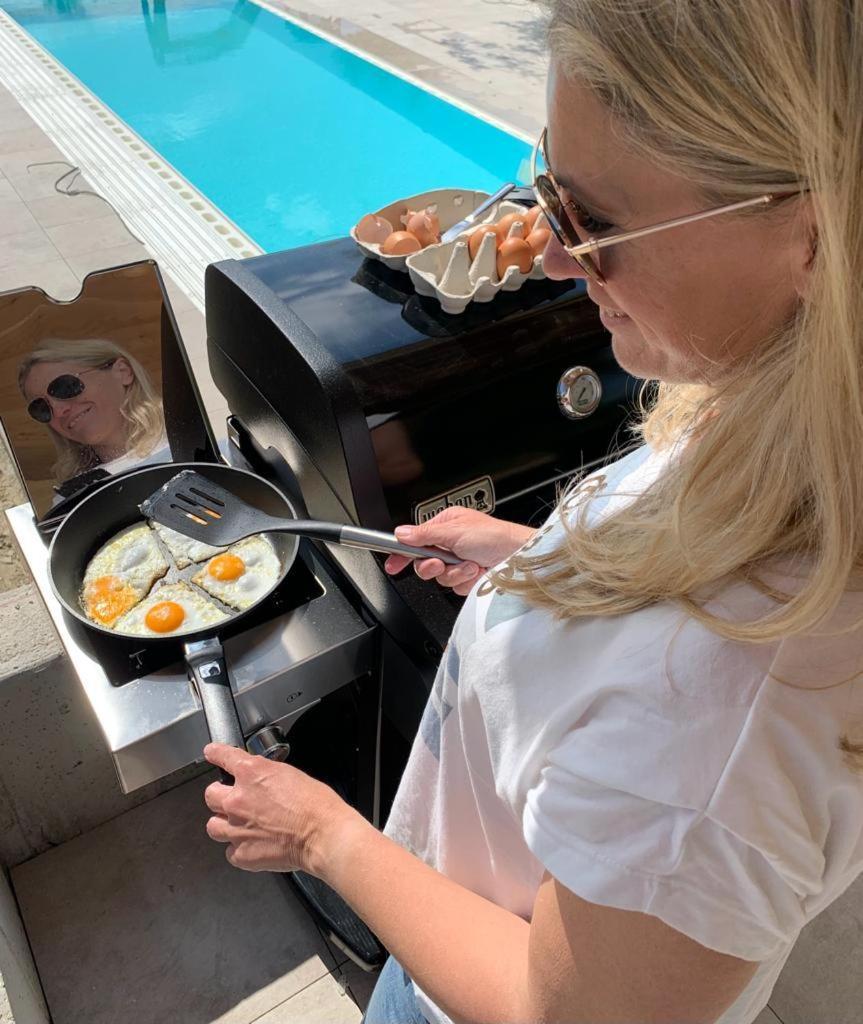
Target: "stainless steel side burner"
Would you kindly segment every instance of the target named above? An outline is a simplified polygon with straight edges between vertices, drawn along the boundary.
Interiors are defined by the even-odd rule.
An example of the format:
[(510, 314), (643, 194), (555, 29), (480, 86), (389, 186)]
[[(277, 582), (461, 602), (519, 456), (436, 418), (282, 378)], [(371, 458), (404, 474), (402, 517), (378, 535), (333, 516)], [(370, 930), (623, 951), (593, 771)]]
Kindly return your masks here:
[[(372, 671), (375, 627), (365, 624), (337, 588), (318, 553), (308, 546), (304, 552), (304, 563), (318, 584), (318, 597), (224, 641), (225, 654), (235, 686), (235, 700), (245, 736), (250, 736), (267, 726), (278, 725), (289, 737), (291, 725), (306, 711), (335, 690)], [(7, 511), (9, 522), (64, 647), (81, 682), (112, 755), (123, 791), (127, 793), (202, 759), (202, 750), (209, 738), (201, 707), (179, 663), (116, 685), (100, 661), (78, 641), (73, 625), (52, 593), (48, 577), (46, 543), (37, 530), (29, 503)]]

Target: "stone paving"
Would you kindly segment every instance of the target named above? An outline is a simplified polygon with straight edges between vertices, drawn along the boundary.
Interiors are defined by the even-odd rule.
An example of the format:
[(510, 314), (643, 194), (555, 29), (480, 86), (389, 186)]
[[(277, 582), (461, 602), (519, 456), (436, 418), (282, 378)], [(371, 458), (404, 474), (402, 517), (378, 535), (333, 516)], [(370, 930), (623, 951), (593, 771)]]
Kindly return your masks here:
[(425, 85), (442, 92), (533, 140), (545, 124), (545, 83), (546, 79), (545, 26), (543, 7), (533, 0), (437, 0), (433, 5), (424, 0), (364, 0), (363, 4), (346, 5), (338, 0), (256, 0), (341, 39), (377, 59), (413, 75)]

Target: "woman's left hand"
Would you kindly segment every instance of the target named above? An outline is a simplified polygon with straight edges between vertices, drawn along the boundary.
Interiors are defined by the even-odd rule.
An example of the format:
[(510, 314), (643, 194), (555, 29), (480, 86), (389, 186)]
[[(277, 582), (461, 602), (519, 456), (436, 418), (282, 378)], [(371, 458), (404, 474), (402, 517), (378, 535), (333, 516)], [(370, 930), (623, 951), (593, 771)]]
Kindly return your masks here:
[(204, 749), (204, 755), (210, 763), (226, 770), (235, 780), (233, 787), (216, 781), (208, 786), (204, 793), (206, 805), (213, 813), (207, 824), (207, 833), (214, 840), (227, 844), (226, 857), (231, 865), (250, 871), (286, 871), (302, 870), (315, 874), (320, 871), (327, 845), (342, 826), (364, 819), (329, 787), (290, 765), (255, 756), (232, 746), (210, 743)]

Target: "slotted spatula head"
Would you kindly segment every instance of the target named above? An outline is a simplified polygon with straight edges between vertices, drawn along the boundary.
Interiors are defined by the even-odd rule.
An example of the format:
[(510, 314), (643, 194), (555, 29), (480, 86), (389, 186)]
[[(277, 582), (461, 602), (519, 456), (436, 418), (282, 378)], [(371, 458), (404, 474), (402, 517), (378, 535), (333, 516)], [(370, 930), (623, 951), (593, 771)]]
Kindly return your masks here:
[(216, 546), (228, 546), (244, 538), (271, 528), (283, 522), (248, 504), (232, 493), (193, 470), (183, 470), (171, 479), (139, 506), (143, 515), (192, 539)]
[(393, 534), (351, 525), (294, 519), (288, 516), (274, 517), (247, 503), (235, 495), (193, 470), (182, 470), (139, 506), (143, 515), (192, 539), (216, 546), (228, 546), (251, 535), (273, 531), (288, 533), (323, 541), (387, 553), (401, 554), (411, 558), (437, 558), (448, 564), (457, 564), (462, 560), (452, 552), (435, 548), (417, 547), (402, 543)]

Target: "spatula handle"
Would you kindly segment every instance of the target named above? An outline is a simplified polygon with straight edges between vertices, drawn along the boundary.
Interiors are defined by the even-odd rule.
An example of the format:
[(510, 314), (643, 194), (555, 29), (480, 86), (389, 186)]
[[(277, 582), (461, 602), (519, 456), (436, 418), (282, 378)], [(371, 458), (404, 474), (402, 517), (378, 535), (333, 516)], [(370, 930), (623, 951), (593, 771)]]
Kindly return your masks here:
[(340, 543), (349, 546), (361, 547), (386, 553), (400, 554), (412, 558), (436, 558), (451, 566), (464, 561), (450, 551), (431, 547), (416, 547), (402, 543), (393, 534), (352, 526), (344, 526), (341, 530)]
[(463, 560), (450, 551), (432, 547), (417, 547), (404, 544), (397, 539), (394, 534), (355, 526), (311, 520), (292, 520), (258, 516), (254, 520), (255, 532), (276, 531), (290, 533), (313, 539), (392, 554), (400, 554), (412, 559), (436, 558), (449, 565), (460, 564)]

